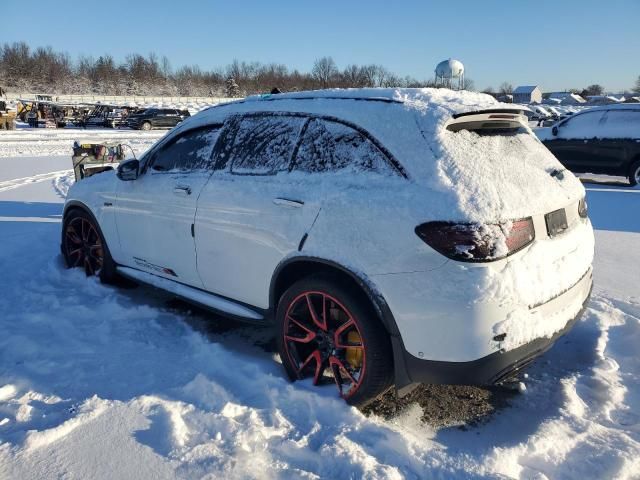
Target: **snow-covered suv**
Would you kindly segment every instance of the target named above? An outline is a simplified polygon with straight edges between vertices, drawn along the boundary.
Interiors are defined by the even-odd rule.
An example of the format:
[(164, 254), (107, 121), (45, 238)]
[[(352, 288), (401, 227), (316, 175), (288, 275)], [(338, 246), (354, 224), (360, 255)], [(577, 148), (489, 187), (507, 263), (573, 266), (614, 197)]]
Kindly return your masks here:
[(68, 266), (79, 266), (109, 282), (118, 274), (150, 284), (234, 318), (256, 323), (275, 322), (282, 364), (292, 379), (311, 378), (314, 384), (336, 382), (339, 394), (350, 403), (362, 405), (394, 384), (401, 391), (416, 383), (488, 384), (503, 380), (547, 348), (577, 320), (591, 291), (594, 240), (581, 185), (531, 133), (521, 112), (486, 95), (429, 89), (310, 91), (257, 97), (214, 107), (184, 121), (138, 160), (123, 161), (116, 172), (106, 172), (78, 182), (69, 191), (64, 211), (62, 249)]

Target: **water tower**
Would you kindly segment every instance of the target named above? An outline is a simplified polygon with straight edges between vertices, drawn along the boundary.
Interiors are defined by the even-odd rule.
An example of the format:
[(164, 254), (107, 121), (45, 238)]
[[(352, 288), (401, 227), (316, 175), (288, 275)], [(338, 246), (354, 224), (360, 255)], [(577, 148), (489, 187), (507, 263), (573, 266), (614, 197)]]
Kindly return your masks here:
[(460, 61), (450, 58), (441, 62), (437, 65), (435, 71), (436, 85), (438, 86), (460, 90), (464, 89), (464, 65)]

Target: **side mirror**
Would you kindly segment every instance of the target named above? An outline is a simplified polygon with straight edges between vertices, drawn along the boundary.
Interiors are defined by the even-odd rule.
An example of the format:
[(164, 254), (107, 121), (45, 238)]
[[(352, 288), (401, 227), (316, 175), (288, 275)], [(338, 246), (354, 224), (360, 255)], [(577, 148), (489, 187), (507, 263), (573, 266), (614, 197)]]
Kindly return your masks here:
[(553, 136), (557, 136), (558, 134), (558, 126), (553, 126), (552, 129), (552, 134)]
[(117, 171), (117, 176), (120, 180), (125, 181), (130, 181), (138, 179), (140, 165), (138, 159), (129, 159), (119, 164)]

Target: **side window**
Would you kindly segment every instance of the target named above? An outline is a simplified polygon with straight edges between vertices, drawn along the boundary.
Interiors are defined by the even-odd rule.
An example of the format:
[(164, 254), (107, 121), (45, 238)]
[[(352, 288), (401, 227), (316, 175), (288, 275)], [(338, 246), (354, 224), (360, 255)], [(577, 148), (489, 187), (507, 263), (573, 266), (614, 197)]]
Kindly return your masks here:
[(604, 120), (603, 130), (599, 137), (604, 138), (640, 138), (640, 110), (608, 110)]
[(231, 173), (249, 175), (270, 175), (288, 169), (296, 142), (305, 119), (301, 117), (275, 116), (250, 116), (232, 119), (224, 140), (224, 146), (219, 155), (222, 164), (231, 164)]
[(602, 111), (595, 111), (575, 115), (559, 127), (558, 137), (568, 139), (582, 139), (593, 138), (599, 136), (601, 132), (601, 122), (604, 112)]
[(309, 172), (317, 172), (336, 171), (346, 169), (383, 173), (392, 173), (394, 169), (389, 165), (386, 155), (371, 141), (358, 131), (341, 123), (320, 119), (311, 119), (304, 134), (296, 156), (294, 169)]
[(175, 171), (188, 171), (207, 168), (210, 166), (212, 152), (220, 132), (220, 126), (197, 129), (186, 132), (167, 144), (154, 154), (151, 160), (151, 169), (158, 172)]

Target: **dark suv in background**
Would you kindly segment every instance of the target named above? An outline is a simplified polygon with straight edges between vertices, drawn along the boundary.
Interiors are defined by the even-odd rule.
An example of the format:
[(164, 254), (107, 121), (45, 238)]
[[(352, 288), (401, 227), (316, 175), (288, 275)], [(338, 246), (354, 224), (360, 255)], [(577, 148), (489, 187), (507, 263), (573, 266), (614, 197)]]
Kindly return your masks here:
[(190, 114), (187, 110), (183, 110), (162, 108), (149, 108), (140, 113), (132, 115), (127, 119), (127, 126), (134, 129), (149, 130), (153, 128), (171, 128), (175, 126), (186, 118), (190, 116)]
[(559, 122), (550, 129), (540, 132), (539, 136), (543, 143), (558, 159), (571, 172), (602, 174), (627, 177), (631, 186), (640, 183), (640, 104), (626, 104), (598, 107), (581, 112)]

